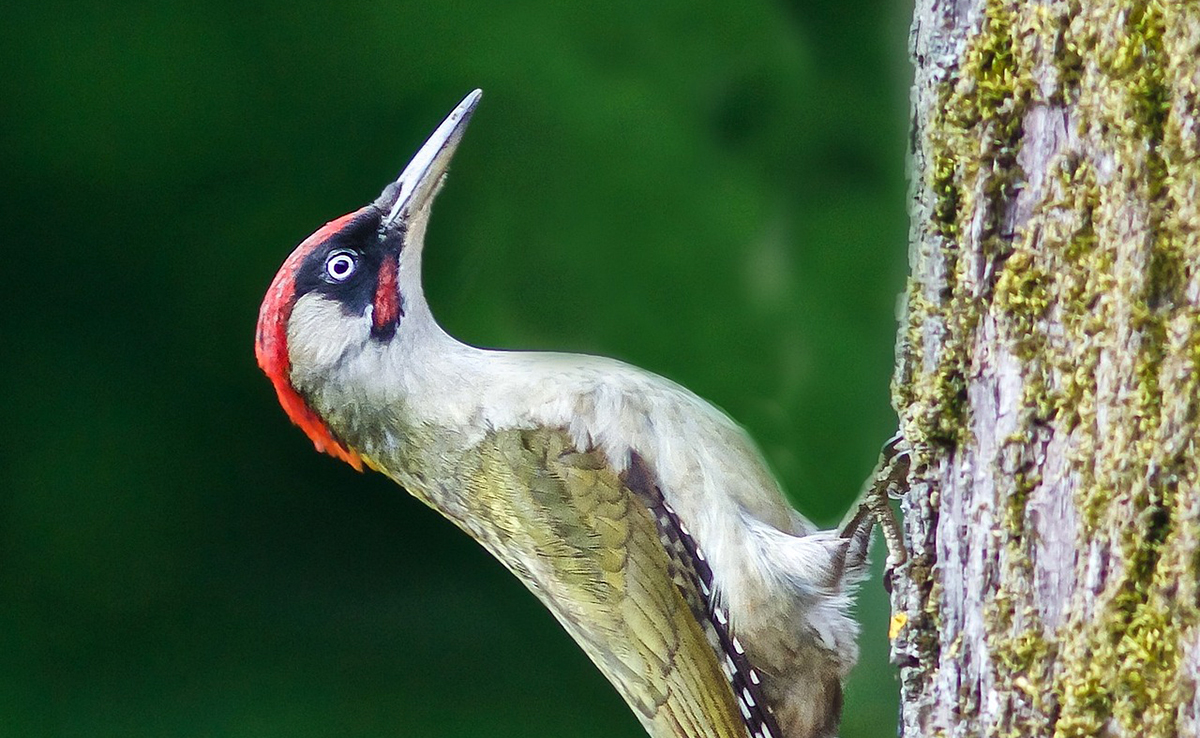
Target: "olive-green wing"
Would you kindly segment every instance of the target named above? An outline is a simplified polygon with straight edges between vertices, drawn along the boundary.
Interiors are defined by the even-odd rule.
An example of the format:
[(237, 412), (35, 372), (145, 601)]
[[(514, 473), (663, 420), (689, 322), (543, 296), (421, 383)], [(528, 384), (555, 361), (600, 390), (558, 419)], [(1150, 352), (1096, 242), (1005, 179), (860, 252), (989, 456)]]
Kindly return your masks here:
[(695, 576), (683, 576), (663, 545), (672, 543), (662, 536), (650, 511), (598, 451), (579, 452), (563, 432), (538, 430), (494, 432), (479, 448), (478, 465), (463, 479), (484, 525), (470, 530), (541, 599), (622, 695), (653, 738), (747, 738), (747, 729), (726, 674), (697, 614), (704, 597), (694, 590)]

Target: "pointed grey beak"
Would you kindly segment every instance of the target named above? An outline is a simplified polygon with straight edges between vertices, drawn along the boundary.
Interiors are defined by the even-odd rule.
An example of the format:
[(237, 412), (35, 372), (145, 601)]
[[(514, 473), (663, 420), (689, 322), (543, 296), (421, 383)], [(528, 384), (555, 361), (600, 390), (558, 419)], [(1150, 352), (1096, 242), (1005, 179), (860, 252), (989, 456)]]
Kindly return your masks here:
[(427, 204), (437, 191), (465, 129), (482, 95), (482, 90), (476, 89), (466, 96), (438, 127), (416, 154), (397, 179), (386, 187), (376, 202), (377, 206), (386, 213), (381, 227), (385, 230), (402, 221)]

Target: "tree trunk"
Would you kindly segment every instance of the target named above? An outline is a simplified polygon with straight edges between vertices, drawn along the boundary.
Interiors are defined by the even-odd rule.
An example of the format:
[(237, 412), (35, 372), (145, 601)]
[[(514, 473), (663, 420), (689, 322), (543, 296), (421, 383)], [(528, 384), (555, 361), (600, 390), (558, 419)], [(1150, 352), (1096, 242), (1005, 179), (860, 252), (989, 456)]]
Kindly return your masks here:
[(901, 328), (893, 399), (911, 455), (910, 489), (902, 504), (911, 559), (894, 576), (893, 657), (901, 667), (901, 736), (1200, 736), (1200, 456), (1200, 2), (918, 0), (911, 44), (915, 61), (911, 274)]

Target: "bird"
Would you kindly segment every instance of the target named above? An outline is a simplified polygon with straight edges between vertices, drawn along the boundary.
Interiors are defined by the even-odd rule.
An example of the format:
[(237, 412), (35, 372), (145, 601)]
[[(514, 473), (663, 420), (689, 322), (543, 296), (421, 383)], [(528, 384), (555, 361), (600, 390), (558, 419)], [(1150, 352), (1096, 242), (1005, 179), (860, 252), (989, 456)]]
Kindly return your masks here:
[(393, 182), (370, 204), (325, 224), (298, 245), (278, 270), (259, 309), (255, 353), (286, 414), (320, 450), (355, 467), (380, 472), (458, 526), (494, 556), (540, 600), (620, 694), (652, 738), (832, 738), (839, 728), (844, 680), (857, 658), (858, 627), (851, 613), (852, 594), (866, 573), (872, 516), (859, 515), (843, 530), (820, 530), (792, 507), (748, 434), (722, 411), (671, 380), (610, 358), (562, 353), (484, 349), (457, 341), (438, 325), (423, 294), (420, 262), (432, 205), (482, 93), (475, 89), (446, 117)]

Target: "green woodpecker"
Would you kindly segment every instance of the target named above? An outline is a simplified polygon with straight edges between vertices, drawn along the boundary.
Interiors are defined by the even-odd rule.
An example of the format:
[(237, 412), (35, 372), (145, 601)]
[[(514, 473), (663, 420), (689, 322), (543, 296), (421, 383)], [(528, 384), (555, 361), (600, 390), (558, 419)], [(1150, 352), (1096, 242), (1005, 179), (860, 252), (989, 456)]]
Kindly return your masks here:
[(540, 599), (623, 696), (651, 736), (658, 738), (804, 738), (835, 736), (842, 702), (842, 681), (857, 658), (856, 624), (848, 614), (851, 587), (864, 573), (871, 520), (859, 516), (846, 532), (820, 531), (792, 509), (749, 437), (722, 412), (673, 382), (612, 359), (567, 354), (485, 350), (458, 342), (437, 325), (421, 289), (421, 255), (432, 203), (481, 93), (476, 89), (446, 118), (399, 176), (372, 204), (324, 225), (295, 249), (278, 272), (260, 309), (256, 355), (290, 418), (324, 451), (360, 469), (363, 464), (384, 474), (463, 529), (508, 568)]

